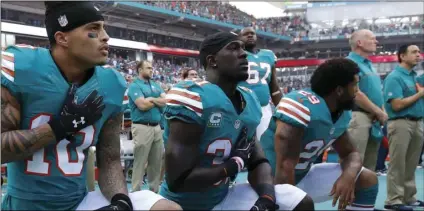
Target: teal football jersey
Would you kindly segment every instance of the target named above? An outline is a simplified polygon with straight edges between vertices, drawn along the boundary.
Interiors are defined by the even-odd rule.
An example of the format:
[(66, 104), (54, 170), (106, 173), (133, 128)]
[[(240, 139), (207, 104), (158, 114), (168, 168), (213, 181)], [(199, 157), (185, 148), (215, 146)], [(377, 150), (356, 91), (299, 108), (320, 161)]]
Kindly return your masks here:
[[(344, 111), (335, 123), (332, 120), (331, 114), (324, 99), (319, 96), (309, 89), (302, 90), (294, 91), (282, 98), (275, 111), (274, 118), (272, 118), (294, 126), (304, 128), (305, 130), (302, 140), (302, 149), (299, 161), (295, 168), (296, 176), (296, 182), (299, 182), (306, 174), (310, 170), (311, 166), (320, 155), (339, 137), (346, 131), (347, 131), (351, 117), (351, 111)], [(262, 140), (272, 146), (273, 149), (274, 140)], [(276, 125), (273, 120), (270, 125)], [(268, 149), (271, 147), (267, 146), (265, 147)]]
[[(204, 128), (204, 133), (199, 141), (200, 143), (198, 151), (200, 155), (203, 155), (199, 161), (200, 166), (207, 167), (220, 164), (229, 159), (232, 147), (235, 145), (241, 131), (244, 126), (248, 128), (248, 137), (252, 138), (261, 119), (261, 108), (256, 97), (250, 89), (238, 86), (237, 89), (242, 95), (246, 103), (244, 110), (240, 115), (237, 113), (231, 101), (226, 95), (218, 86), (205, 81), (203, 82), (183, 81), (173, 87), (166, 96), (167, 104), (164, 114), (167, 119), (178, 119), (188, 123), (197, 124)], [(165, 182), (161, 189), (160, 194), (167, 198), (176, 202), (185, 210), (198, 210), (211, 209), (225, 198), (229, 189), (229, 178), (217, 183), (207, 191), (200, 192), (180, 193), (171, 192)], [(168, 133), (167, 128), (164, 132)], [(166, 137), (170, 134), (165, 134)]]
[[(86, 184), (86, 158), (89, 147), (96, 145), (99, 133), (106, 120), (122, 111), (123, 98), (126, 87), (124, 78), (116, 71), (108, 67), (97, 66), (93, 75), (86, 83), (77, 89), (76, 95), (78, 104), (82, 102), (93, 90), (97, 90), (104, 98), (105, 108), (101, 119), (94, 124), (83, 129), (76, 134), (72, 140), (66, 140), (54, 141), (49, 145), (35, 153), (30, 157), (24, 160), (7, 163), (8, 173), (8, 179), (7, 194), (22, 201), (12, 206), (3, 204), (3, 209), (62, 210), (75, 209), (87, 193)], [(59, 116), (66, 96), (70, 86), (61, 74), (48, 49), (25, 46), (11, 46), (3, 51), (1, 84), (8, 89), (21, 105), (21, 129), (30, 129), (35, 128), (46, 123), (51, 119)], [(26, 199), (32, 203), (26, 203)]]
[(261, 49), (255, 54), (247, 52), (248, 57), (247, 58), (249, 62), (249, 77), (247, 80), (240, 83), (241, 86), (244, 86), (252, 90), (257, 96), (260, 102), (260, 106), (265, 106), (269, 103), (270, 95), (269, 85), (271, 81), (272, 68), (274, 67), (277, 59), (273, 52), (271, 50)]

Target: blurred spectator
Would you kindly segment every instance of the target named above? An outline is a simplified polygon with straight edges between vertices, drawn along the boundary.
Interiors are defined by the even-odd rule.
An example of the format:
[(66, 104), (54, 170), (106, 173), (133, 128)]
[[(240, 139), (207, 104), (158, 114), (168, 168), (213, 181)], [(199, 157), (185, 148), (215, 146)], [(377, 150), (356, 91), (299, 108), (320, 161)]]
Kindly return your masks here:
[(196, 79), (198, 78), (198, 74), (196, 70), (192, 68), (191, 68), (187, 67), (189, 68), (184, 68), (181, 70), (181, 74), (182, 80), (186, 80), (187, 79), (191, 80)]

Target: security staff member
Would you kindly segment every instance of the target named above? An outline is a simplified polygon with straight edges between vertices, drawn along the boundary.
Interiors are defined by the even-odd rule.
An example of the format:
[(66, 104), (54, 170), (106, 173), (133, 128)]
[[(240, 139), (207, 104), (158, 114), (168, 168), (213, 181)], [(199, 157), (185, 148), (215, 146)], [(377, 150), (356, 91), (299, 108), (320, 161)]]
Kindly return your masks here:
[(380, 142), (372, 139), (371, 140), (370, 131), (374, 121), (377, 120), (383, 126), (387, 120), (387, 115), (384, 110), (383, 103), (382, 83), (379, 75), (373, 67), (371, 62), (367, 57), (373, 54), (376, 50), (378, 42), (374, 34), (368, 30), (358, 30), (352, 34), (349, 41), (352, 51), (347, 58), (357, 63), (360, 68), (359, 77), (360, 75), (359, 90), (356, 96), (355, 103), (352, 114), (352, 118), (350, 123), (349, 132), (355, 138), (354, 140), (363, 161), (363, 166), (371, 170), (375, 170)]
[(152, 64), (148, 61), (142, 61), (137, 64), (138, 78), (131, 83), (128, 90), (129, 104), (131, 111), (131, 116), (132, 124), (131, 129), (135, 146), (134, 147), (134, 158), (132, 178), (132, 191), (140, 191), (142, 184), (142, 179), (145, 173), (145, 166), (147, 162), (147, 174), (150, 190), (157, 193), (160, 183), (160, 172), (162, 163), (163, 145), (162, 132), (159, 124), (161, 120), (161, 109), (166, 104), (164, 91), (158, 84), (151, 80), (152, 74)]
[(415, 170), (417, 166), (423, 143), (423, 134), (424, 127), (423, 123), (424, 111), (424, 88), (419, 86), (416, 77), (416, 73), (412, 68), (419, 63), (420, 57), (420, 51), (417, 45), (405, 45), (400, 47), (397, 54), (400, 64), (385, 78), (384, 90), (385, 106), (389, 116), (388, 127), (389, 148), (390, 162), (387, 175), (387, 197), (385, 204), (385, 209), (402, 210), (408, 210), (407, 205), (415, 205), (424, 207), (424, 202), (418, 201), (415, 197), (417, 191), (415, 183)]

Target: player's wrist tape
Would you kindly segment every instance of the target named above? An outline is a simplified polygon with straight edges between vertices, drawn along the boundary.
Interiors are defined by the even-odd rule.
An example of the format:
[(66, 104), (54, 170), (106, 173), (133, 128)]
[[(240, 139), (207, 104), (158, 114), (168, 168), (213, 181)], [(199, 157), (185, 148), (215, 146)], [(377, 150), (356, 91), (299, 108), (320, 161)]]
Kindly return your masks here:
[(244, 167), (244, 162), (242, 158), (235, 156), (230, 158), (233, 159), (236, 161), (236, 162), (238, 166), (238, 172), (242, 172), (241, 171)]
[(239, 172), (239, 165), (235, 159), (230, 159), (224, 163), (224, 175), (222, 175), (226, 178), (227, 177), (232, 177), (238, 174)]
[(260, 197), (261, 197), (269, 199), (274, 202), (276, 201), (275, 195), (275, 191), (274, 186), (273, 184), (258, 184), (255, 189), (259, 196)]
[(57, 143), (58, 142), (65, 138), (67, 134), (65, 129), (60, 120), (61, 119), (53, 119), (48, 122), (56, 138)]
[(111, 200), (111, 203), (114, 204), (118, 203), (125, 206), (125, 210), (133, 210), (133, 208), (131, 200), (127, 195), (121, 193), (117, 193), (119, 194), (114, 195)]

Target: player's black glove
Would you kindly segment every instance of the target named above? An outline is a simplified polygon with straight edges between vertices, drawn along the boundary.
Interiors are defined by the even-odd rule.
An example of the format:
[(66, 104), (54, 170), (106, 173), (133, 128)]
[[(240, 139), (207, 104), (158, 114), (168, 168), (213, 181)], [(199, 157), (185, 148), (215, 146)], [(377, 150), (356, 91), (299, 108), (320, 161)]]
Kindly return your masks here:
[(279, 209), (279, 207), (271, 198), (267, 197), (259, 197), (257, 201), (256, 201), (254, 205), (250, 210), (251, 211), (274, 211)]
[(91, 92), (81, 104), (76, 104), (75, 94), (77, 89), (76, 85), (71, 85), (66, 98), (62, 109), (61, 114), (58, 118), (55, 118), (48, 122), (54, 133), (58, 142), (67, 136), (75, 133), (88, 126), (93, 124), (102, 117), (102, 112), (105, 107), (103, 103), (103, 97), (98, 95), (98, 92), (95, 90)]
[(132, 211), (133, 209), (133, 207), (130, 199), (127, 195), (123, 194), (120, 193), (113, 196), (111, 200), (111, 204), (107, 206), (102, 207), (96, 210), (106, 211), (117, 210), (121, 210)]
[(247, 128), (245, 127), (243, 127), (240, 135), (235, 145), (232, 150), (231, 155), (231, 157), (239, 157), (243, 160), (246, 165), (248, 161), (254, 145), (254, 143), (253, 141), (248, 139)]
[(236, 159), (237, 163), (241, 164), (241, 168), (238, 170), (240, 171), (246, 166), (248, 165), (248, 161), (250, 157), (250, 155), (254, 146), (254, 142), (253, 141), (248, 139), (247, 128), (243, 127), (240, 135), (235, 145), (232, 150), (231, 154), (231, 158)]

